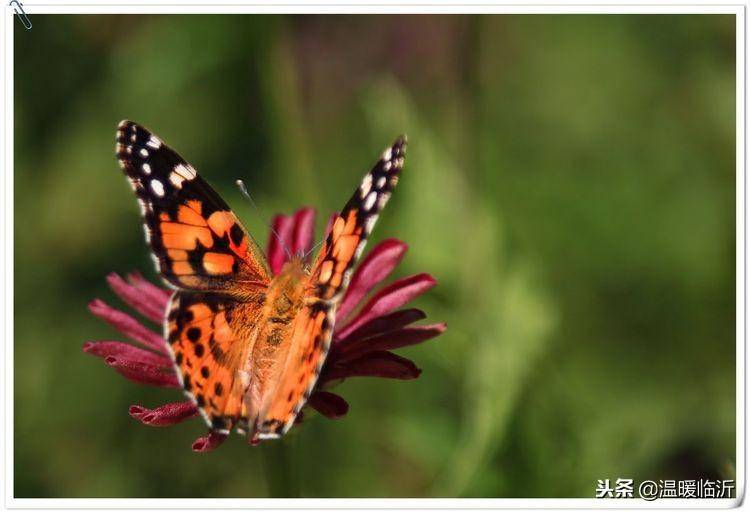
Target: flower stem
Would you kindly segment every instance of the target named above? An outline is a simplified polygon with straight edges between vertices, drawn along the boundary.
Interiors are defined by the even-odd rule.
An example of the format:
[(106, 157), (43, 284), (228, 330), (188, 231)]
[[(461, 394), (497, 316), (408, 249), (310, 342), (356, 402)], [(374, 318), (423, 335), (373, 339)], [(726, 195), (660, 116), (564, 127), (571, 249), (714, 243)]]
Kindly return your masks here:
[(298, 472), (294, 458), (295, 453), (293, 449), (295, 438), (288, 438), (261, 443), (262, 457), (269, 497), (278, 498), (295, 498), (300, 496)]

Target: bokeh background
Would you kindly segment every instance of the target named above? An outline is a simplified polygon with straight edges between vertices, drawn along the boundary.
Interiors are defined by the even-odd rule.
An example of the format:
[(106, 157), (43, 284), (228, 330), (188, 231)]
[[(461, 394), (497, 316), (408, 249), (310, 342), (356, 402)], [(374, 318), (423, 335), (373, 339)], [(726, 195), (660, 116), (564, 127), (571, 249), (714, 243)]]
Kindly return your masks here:
[[(35, 16), (31, 32), (15, 25), (15, 497), (267, 496), (275, 449), (249, 447), (237, 436), (211, 454), (192, 454), (189, 444), (206, 430), (199, 419), (168, 428), (145, 427), (127, 415), (129, 404), (153, 406), (182, 398), (178, 392), (130, 384), (80, 348), (84, 341), (117, 338), (118, 334), (88, 313), (86, 303), (95, 296), (120, 307), (104, 281), (107, 273), (140, 270), (155, 278), (142, 236), (136, 203), (113, 157), (115, 127), (122, 117), (150, 127), (194, 165), (234, 207), (260, 241), (266, 240), (271, 214), (313, 204), (325, 215), (341, 207), (377, 155), (398, 133), (408, 133), (410, 144), (405, 173), (373, 236), (407, 240), (411, 249), (395, 276), (428, 271), (440, 285), (415, 303), (434, 321), (449, 323), (444, 336), (401, 352), (425, 370), (416, 382), (352, 379), (338, 389), (351, 402), (350, 414), (337, 422), (314, 416), (291, 433), (286, 441), (301, 495), (317, 497), (593, 497), (597, 479), (734, 478), (735, 457), (735, 20), (726, 16)], [(243, 177), (262, 213), (243, 200), (233, 183)]]

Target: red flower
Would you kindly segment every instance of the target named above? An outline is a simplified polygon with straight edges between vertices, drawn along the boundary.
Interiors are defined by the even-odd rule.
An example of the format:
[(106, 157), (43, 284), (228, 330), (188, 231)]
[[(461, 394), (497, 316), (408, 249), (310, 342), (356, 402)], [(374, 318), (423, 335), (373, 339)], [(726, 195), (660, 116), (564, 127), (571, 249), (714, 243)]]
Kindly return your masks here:
[[(348, 413), (349, 405), (341, 396), (325, 390), (349, 377), (366, 376), (407, 380), (417, 378), (422, 372), (412, 361), (394, 354), (390, 350), (423, 342), (442, 333), (446, 327), (445, 323), (417, 326), (411, 324), (426, 317), (425, 313), (415, 308), (396, 310), (434, 286), (436, 282), (429, 274), (423, 273), (400, 279), (375, 292), (361, 308), (355, 309), (395, 268), (407, 251), (407, 244), (395, 239), (388, 239), (375, 246), (366, 256), (354, 272), (348, 290), (339, 307), (330, 351), (315, 389), (306, 404), (332, 420)], [(180, 388), (162, 336), (142, 324), (129, 314), (111, 307), (101, 300), (95, 299), (89, 305), (90, 310), (140, 346), (118, 341), (104, 341), (88, 342), (83, 345), (84, 352), (101, 357), (107, 365), (133, 382), (170, 388)], [(312, 245), (315, 213), (312, 208), (302, 208), (292, 216), (277, 215), (273, 223), (275, 234), (269, 238), (267, 254), (272, 273), (278, 273), (288, 256), (282, 240), (291, 254), (308, 254)], [(127, 304), (144, 317), (161, 326), (171, 291), (160, 288), (146, 280), (139, 273), (131, 273), (126, 280), (112, 272), (107, 278), (110, 287)], [(172, 425), (197, 415), (198, 411), (191, 401), (180, 401), (151, 409), (133, 404), (129, 410), (131, 416), (147, 425), (156, 426)], [(192, 445), (194, 451), (209, 451), (221, 444), (227, 435), (210, 432), (197, 440)]]

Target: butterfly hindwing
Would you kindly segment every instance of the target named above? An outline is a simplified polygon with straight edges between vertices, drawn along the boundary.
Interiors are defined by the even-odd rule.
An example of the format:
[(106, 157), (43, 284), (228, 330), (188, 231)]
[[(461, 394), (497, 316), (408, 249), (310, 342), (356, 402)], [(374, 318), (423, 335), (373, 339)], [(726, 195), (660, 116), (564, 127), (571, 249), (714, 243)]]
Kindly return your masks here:
[(265, 285), (269, 279), (269, 272), (262, 253), (235, 215), (220, 197), (196, 172), (192, 166), (148, 130), (130, 121), (122, 121), (118, 127), (116, 151), (120, 165), (128, 177), (138, 198), (144, 220), (144, 230), (161, 276), (171, 285), (180, 288), (209, 291), (229, 291), (239, 283)]
[(402, 137), (396, 140), (392, 146), (385, 150), (376, 164), (365, 176), (357, 190), (334, 221), (330, 232), (312, 268), (308, 281), (306, 304), (295, 319), (291, 344), (287, 360), (288, 364), (281, 376), (275, 393), (262, 413), (257, 429), (261, 438), (279, 437), (289, 429), (311, 393), (319, 376), (330, 346), (336, 309), (348, 285), (351, 273), (381, 210), (387, 202), (396, 183), (404, 162), (406, 139)]
[(239, 369), (252, 348), (254, 333), (260, 323), (263, 300), (262, 294), (241, 303), (229, 297), (211, 293), (175, 292), (170, 302), (166, 327), (166, 338), (171, 349), (176, 371), (186, 393), (194, 402), (211, 428), (217, 431), (226, 431), (236, 424), (241, 415), (244, 390), (247, 385)]
[(316, 300), (303, 307), (295, 318), (287, 361), (288, 365), (282, 374), (275, 393), (263, 408), (261, 418), (257, 428), (260, 438), (270, 438), (282, 436), (293, 424), (297, 416), (311, 394), (329, 348), (333, 331), (335, 307), (331, 302)]

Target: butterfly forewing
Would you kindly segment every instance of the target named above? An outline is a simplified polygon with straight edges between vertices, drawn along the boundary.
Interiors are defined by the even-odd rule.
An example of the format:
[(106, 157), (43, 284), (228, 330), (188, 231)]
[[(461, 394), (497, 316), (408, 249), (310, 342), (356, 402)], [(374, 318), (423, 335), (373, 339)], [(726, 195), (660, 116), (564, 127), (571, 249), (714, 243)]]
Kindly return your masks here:
[(268, 283), (269, 272), (262, 253), (230, 208), (208, 184), (198, 175), (192, 166), (148, 130), (130, 121), (122, 121), (118, 127), (116, 151), (120, 165), (128, 177), (137, 196), (144, 220), (144, 230), (160, 274), (172, 286), (193, 290), (214, 291), (233, 291), (241, 284), (251, 287), (255, 284), (262, 287)]

